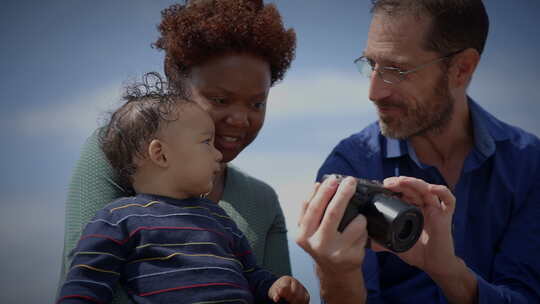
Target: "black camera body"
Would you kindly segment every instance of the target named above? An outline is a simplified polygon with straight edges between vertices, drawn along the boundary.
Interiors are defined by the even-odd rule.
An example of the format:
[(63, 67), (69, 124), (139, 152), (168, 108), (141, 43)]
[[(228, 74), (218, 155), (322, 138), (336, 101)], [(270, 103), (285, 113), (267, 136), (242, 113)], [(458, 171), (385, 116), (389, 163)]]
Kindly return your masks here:
[[(424, 219), (420, 209), (412, 205), (406, 203), (399, 199), (402, 194), (385, 189), (380, 182), (357, 178), (357, 184), (356, 190), (347, 207), (337, 230), (342, 232), (349, 223), (359, 214), (363, 214), (367, 220), (367, 229), (369, 238), (394, 252), (404, 252), (411, 248), (419, 238), (423, 228)], [(340, 183), (346, 176), (334, 174), (337, 178)], [(332, 175), (324, 175), (323, 180), (331, 176)]]

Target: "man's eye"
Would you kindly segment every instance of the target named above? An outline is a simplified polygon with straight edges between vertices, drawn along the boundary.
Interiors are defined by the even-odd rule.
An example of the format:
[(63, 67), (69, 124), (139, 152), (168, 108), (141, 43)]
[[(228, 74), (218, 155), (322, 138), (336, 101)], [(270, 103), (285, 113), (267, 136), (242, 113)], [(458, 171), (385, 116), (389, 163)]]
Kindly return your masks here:
[(376, 62), (373, 60), (368, 58), (366, 59), (370, 67), (373, 69), (375, 68)]
[(383, 68), (385, 72), (391, 73), (395, 73), (398, 74), (402, 73), (402, 69), (400, 67), (393, 65), (389, 66), (387, 66)]

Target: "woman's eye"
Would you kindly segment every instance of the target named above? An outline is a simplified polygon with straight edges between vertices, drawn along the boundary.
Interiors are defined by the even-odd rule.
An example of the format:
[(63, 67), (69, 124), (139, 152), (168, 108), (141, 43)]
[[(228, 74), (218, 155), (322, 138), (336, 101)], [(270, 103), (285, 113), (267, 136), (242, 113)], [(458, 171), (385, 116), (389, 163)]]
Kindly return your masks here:
[(253, 103), (253, 107), (255, 107), (257, 109), (264, 109), (266, 105), (266, 102), (262, 101), (264, 102), (257, 102)]

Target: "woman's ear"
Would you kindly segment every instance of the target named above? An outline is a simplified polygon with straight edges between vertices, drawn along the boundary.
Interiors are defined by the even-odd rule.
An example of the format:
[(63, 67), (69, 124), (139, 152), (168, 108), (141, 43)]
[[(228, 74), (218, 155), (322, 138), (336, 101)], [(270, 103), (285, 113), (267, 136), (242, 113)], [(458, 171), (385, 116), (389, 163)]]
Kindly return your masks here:
[(160, 167), (164, 168), (168, 166), (168, 160), (166, 156), (165, 150), (166, 148), (164, 143), (163, 143), (158, 139), (154, 139), (149, 143), (148, 148), (148, 152), (149, 158), (151, 162)]
[(451, 64), (449, 76), (450, 77), (450, 81), (453, 87), (467, 87), (477, 66), (479, 62), (480, 58), (478, 51), (472, 48), (468, 48), (457, 54), (454, 57)]

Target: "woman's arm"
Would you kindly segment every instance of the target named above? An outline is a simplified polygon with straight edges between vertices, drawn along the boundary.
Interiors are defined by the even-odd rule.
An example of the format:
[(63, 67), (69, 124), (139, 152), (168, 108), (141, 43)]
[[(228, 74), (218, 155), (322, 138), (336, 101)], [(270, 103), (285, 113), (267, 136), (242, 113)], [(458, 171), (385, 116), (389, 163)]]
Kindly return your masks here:
[(219, 204), (229, 215), (248, 239), (255, 253), (259, 265), (279, 276), (291, 274), (291, 270), (285, 221), (283, 213), (278, 200), (277, 194), (271, 186), (241, 171), (234, 166), (228, 165), (226, 182), (223, 197)]
[(278, 276), (291, 275), (291, 269), (286, 226), (285, 219), (277, 197), (274, 194), (274, 202), (271, 204), (278, 209), (276, 216), (267, 236), (265, 247), (265, 252), (263, 264), (263, 267), (270, 270)]

